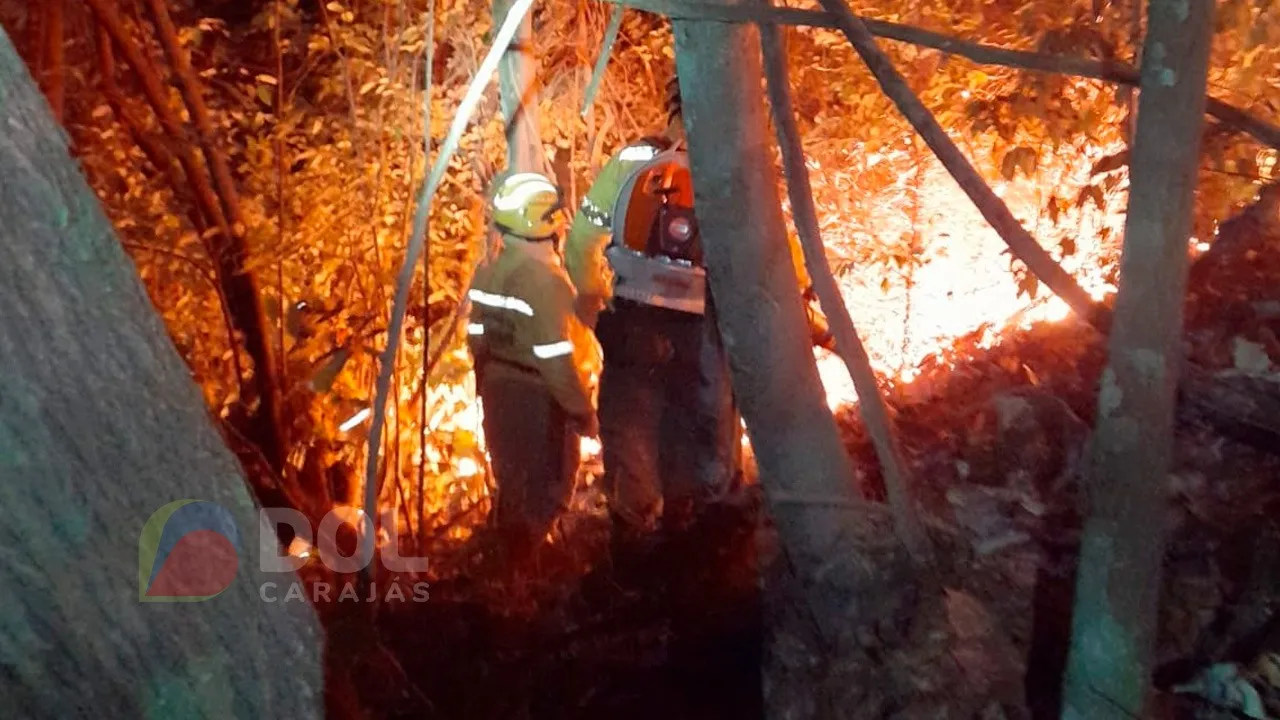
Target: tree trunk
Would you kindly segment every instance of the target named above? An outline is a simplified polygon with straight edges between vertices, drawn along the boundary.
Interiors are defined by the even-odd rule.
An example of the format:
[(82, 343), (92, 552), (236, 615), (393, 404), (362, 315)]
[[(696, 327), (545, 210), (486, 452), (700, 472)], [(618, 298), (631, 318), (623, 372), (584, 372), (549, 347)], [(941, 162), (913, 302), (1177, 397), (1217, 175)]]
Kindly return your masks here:
[(266, 316), (257, 278), (245, 268), (248, 261), (247, 224), (240, 207), (238, 192), (225, 155), (214, 143), (216, 129), (203, 98), (201, 82), (191, 65), (186, 50), (182, 47), (164, 0), (148, 0), (159, 39), (172, 66), (187, 109), (196, 127), (196, 139), (208, 166), (234, 239), (227, 250), (232, 256), (234, 283), (228, 283), (227, 302), (235, 311), (247, 351), (254, 363), (253, 376), (260, 406), (254, 414), (256, 429), (255, 437), (273, 470), (280, 473), (284, 471), (289, 448), (283, 417), (284, 392), (280, 382), (280, 368), (270, 334), (271, 326)]
[[(170, 138), (193, 194), (210, 227), (215, 227), (220, 231), (206, 240), (206, 247), (217, 270), (218, 282), (225, 306), (237, 330), (244, 334), (247, 349), (255, 364), (252, 382), (241, 377), (242, 390), (251, 387), (261, 400), (258, 411), (252, 417), (247, 434), (275, 473), (283, 469), (286, 455), (283, 428), (278, 422), (278, 387), (275, 381), (276, 365), (256, 279), (247, 269), (248, 247), (242, 232), (235, 232), (234, 216), (228, 216), (199, 158), (191, 148), (189, 133), (169, 104), (169, 94), (153, 66), (132, 40), (113, 3), (108, 0), (86, 0), (96, 20), (134, 71), (145, 95), (166, 135)], [(255, 487), (260, 496), (279, 493), (278, 489), (265, 483)]]
[[(297, 575), (260, 573), (258, 542), (264, 534), (235, 463), (215, 431), (201, 396), (177, 354), (98, 203), (69, 156), (62, 135), (4, 32), (0, 32), (0, 175), (0, 317), (0, 362), (7, 380), (0, 398), (0, 503), (10, 514), (0, 533), (0, 706), (14, 717), (59, 718), (111, 715), (133, 717), (321, 717), (320, 633), (308, 602), (262, 602), (258, 587), (271, 580), (285, 588)], [(202, 498), (228, 511), (242, 550), (221, 566), (235, 571), (224, 591), (207, 601), (170, 604), (139, 601), (139, 572), (148, 552), (142, 528), (159, 508), (183, 498)], [(160, 561), (194, 569), (177, 551)], [(181, 529), (175, 514), (164, 530)], [(216, 564), (202, 554), (199, 567)]]
[[(538, 120), (538, 63), (532, 34), (532, 14), (525, 16), (511, 45), (504, 54), (499, 70), (500, 104), (505, 124), (508, 153), (508, 169), (513, 171), (543, 173), (554, 179), (542, 149)], [(493, 7), (494, 28), (501, 25), (511, 4), (511, 0), (494, 0)]]
[(732, 381), (755, 450), (768, 503), (782, 540), (809, 596), (807, 600), (824, 635), (831, 639), (842, 628), (847, 597), (830, 589), (847, 578), (835, 565), (856, 560), (841, 533), (850, 525), (850, 509), (858, 504), (852, 486), (851, 464), (828, 407), (814, 359), (779, 200), (776, 171), (766, 123), (757, 30), (753, 26), (699, 21), (675, 21), (674, 30), (678, 76), (683, 95), (696, 209), (705, 242), (710, 286), (719, 312), (718, 325), (730, 360)]
[(65, 0), (44, 0), (43, 35), (41, 71), (43, 89), (56, 121), (61, 123), (63, 119), (65, 99)]
[(1064, 688), (1063, 719), (1103, 720), (1145, 717), (1161, 580), (1166, 504), (1165, 479), (1170, 466), (1176, 386), (1181, 357), (1180, 342), (1194, 193), (1213, 21), (1213, 0), (1152, 0), (1149, 5), (1149, 31), (1144, 45), (1129, 207), (1108, 364), (1102, 377), (1097, 418), (1085, 473), (1090, 507), (1081, 546), (1070, 654)]
[(828, 318), (838, 351), (849, 371), (859, 398), (858, 407), (875, 447), (884, 477), (898, 537), (917, 561), (927, 563), (931, 557), (929, 542), (909, 496), (906, 464), (869, 359), (846, 306), (826, 256), (792, 102), (783, 29), (775, 24), (761, 24), (760, 29), (766, 80), (795, 224), (810, 274), (823, 311)]

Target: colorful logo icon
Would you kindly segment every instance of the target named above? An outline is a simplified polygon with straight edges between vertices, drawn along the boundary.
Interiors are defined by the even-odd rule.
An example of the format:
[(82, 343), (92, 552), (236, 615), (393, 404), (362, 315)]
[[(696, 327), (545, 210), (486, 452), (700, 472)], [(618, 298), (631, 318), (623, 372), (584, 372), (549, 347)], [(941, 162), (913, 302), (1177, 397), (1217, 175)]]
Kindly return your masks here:
[(238, 571), (240, 544), (239, 532), (231, 513), (218, 504), (199, 500), (185, 499), (169, 503), (155, 512), (144, 525), (139, 541), (139, 600), (143, 602), (200, 602), (216, 596), (230, 586)]

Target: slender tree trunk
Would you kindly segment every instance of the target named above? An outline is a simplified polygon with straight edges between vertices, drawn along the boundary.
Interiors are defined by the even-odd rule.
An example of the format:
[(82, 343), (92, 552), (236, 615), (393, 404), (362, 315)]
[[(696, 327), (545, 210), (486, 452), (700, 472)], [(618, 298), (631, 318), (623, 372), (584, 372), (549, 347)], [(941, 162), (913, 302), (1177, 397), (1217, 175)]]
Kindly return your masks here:
[[(427, 410), (429, 391), (431, 344), (430, 324), (424, 324), (420, 379), (419, 436), (419, 459), (415, 497), (419, 552), (425, 551), (428, 539), (425, 510), (425, 495), (427, 454), (426, 450), (428, 429)], [(433, 146), (432, 119), (432, 100), (434, 89), (435, 28), (436, 21), (435, 0), (428, 0), (425, 35), (423, 93), (423, 168), (425, 173), (430, 166)], [(422, 260), (423, 282), (423, 307), (429, 307), (432, 292), (430, 244), (428, 242)], [(430, 236), (430, 213), (425, 218), (424, 236)]]
[(1161, 579), (1166, 505), (1165, 479), (1170, 465), (1176, 387), (1181, 359), (1180, 342), (1192, 212), (1213, 21), (1213, 0), (1150, 0), (1131, 173), (1130, 200), (1108, 363), (1101, 381), (1097, 421), (1091, 443), (1086, 478), (1090, 510), (1082, 540), (1073, 623), (1072, 643), (1064, 689), (1063, 719), (1116, 720), (1145, 716)]
[(240, 207), (238, 193), (225, 155), (214, 143), (216, 130), (202, 95), (202, 86), (179, 39), (164, 0), (147, 0), (160, 41), (179, 81), (179, 87), (196, 128), (198, 144), (209, 168), (232, 235), (238, 242), (232, 248), (238, 277), (235, 296), (228, 292), (228, 300), (238, 311), (246, 349), (254, 364), (254, 376), (260, 404), (256, 416), (258, 433), (264, 454), (276, 472), (283, 472), (288, 451), (288, 439), (284, 427), (282, 406), (284, 395), (280, 381), (280, 372), (257, 278), (245, 269), (248, 258), (248, 246), (244, 241), (248, 228)]
[[(0, 181), (0, 365), (6, 374), (0, 412), (0, 505), (11, 514), (0, 528), (0, 701), (5, 715), (28, 718), (119, 717), (321, 717), (321, 634), (308, 602), (263, 602), (259, 595), (263, 582), (277, 582), (281, 594), (298, 576), (260, 572), (258, 542), (263, 532), (235, 461), (216, 434), (200, 393), (176, 352), (97, 201), (68, 154), (63, 136), (6, 35), (0, 30)], [(140, 538), (145, 524), (162, 506), (186, 498), (204, 499), (227, 511), (240, 539), (230, 584), (211, 600), (178, 604), (139, 602), (139, 570), (148, 546)], [(208, 553), (195, 564), (177, 552), (159, 559), (180, 572), (217, 564)], [(183, 529), (176, 513), (165, 525), (165, 532)]]
[[(257, 280), (246, 268), (248, 250), (242, 222), (240, 233), (235, 232), (234, 216), (228, 216), (199, 158), (189, 145), (189, 132), (170, 107), (168, 94), (162, 81), (149, 61), (132, 40), (113, 3), (108, 0), (85, 0), (102, 28), (136, 74), (146, 97), (166, 135), (174, 141), (173, 145), (196, 200), (209, 225), (221, 231), (209, 239), (209, 252), (217, 270), (218, 278), (228, 311), (237, 329), (245, 335), (246, 349), (256, 365), (252, 382), (241, 378), (242, 386), (251, 386), (261, 399), (259, 411), (254, 415), (251, 438), (274, 471), (283, 470), (286, 454), (283, 427), (277, 420), (279, 394), (276, 375), (277, 369)], [(258, 486), (259, 495), (269, 491), (268, 486)]]
[(778, 195), (777, 176), (767, 128), (757, 30), (754, 26), (700, 21), (675, 21), (674, 29), (678, 75), (682, 90), (697, 213), (703, 231), (711, 291), (721, 311), (717, 321), (730, 360), (732, 380), (755, 452), (770, 509), (792, 562), (809, 592), (809, 606), (827, 638), (837, 636), (844, 623), (843, 597), (829, 589), (847, 578), (838, 564), (855, 560), (841, 536), (857, 503), (852, 484), (851, 463), (838, 434), (816, 368)]
[(43, 0), (44, 16), (41, 73), (44, 92), (56, 120), (61, 123), (63, 119), (65, 100), (65, 0)]
[[(510, 47), (503, 56), (499, 71), (501, 109), (505, 123), (508, 153), (508, 170), (552, 174), (541, 145), (538, 118), (538, 79), (539, 71), (532, 29), (532, 14), (528, 14), (524, 19)], [(493, 7), (494, 27), (500, 26), (506, 15), (512, 0), (494, 0)]]
[(800, 238), (805, 260), (823, 311), (827, 315), (838, 351), (849, 371), (859, 398), (858, 406), (880, 461), (899, 539), (918, 562), (928, 562), (931, 555), (928, 538), (917, 516), (907, 488), (908, 471), (872, 366), (846, 306), (826, 256), (792, 102), (783, 29), (773, 24), (761, 24), (760, 29), (766, 80), (794, 221)]
[[(175, 194), (187, 207), (187, 214), (193, 228), (200, 237), (204, 237), (209, 224), (192, 195), (191, 188), (182, 171), (182, 165), (174, 161), (168, 150), (157, 141), (153, 135), (147, 132), (144, 125), (131, 111), (115, 80), (115, 64), (111, 38), (99, 23), (95, 28), (95, 42), (103, 92), (117, 121), (130, 135), (156, 170), (167, 177)], [(243, 380), (234, 325), (217, 273), (215, 264), (212, 285), (222, 313), (227, 335), (228, 348), (232, 350), (232, 371), (231, 386), (239, 388)], [(212, 260), (214, 254), (210, 249), (210, 242), (203, 242), (206, 252)]]

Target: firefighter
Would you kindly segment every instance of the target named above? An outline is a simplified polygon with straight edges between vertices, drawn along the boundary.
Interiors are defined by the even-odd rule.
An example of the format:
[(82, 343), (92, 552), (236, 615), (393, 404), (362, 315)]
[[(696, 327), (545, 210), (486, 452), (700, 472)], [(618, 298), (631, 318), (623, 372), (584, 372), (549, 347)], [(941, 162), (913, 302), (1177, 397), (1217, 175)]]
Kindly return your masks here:
[[(566, 241), (566, 267), (579, 293), (579, 312), (584, 322), (597, 330), (606, 361), (600, 389), (600, 412), (605, 471), (603, 482), (613, 516), (617, 552), (628, 557), (652, 547), (659, 524), (665, 530), (686, 530), (707, 506), (730, 492), (741, 474), (741, 422), (730, 384), (727, 360), (716, 325), (715, 303), (707, 290), (687, 157), (678, 83), (674, 77), (667, 86), (667, 127), (659, 134), (630, 143), (613, 156), (585, 195)], [(823, 317), (813, 306), (813, 293), (806, 289), (814, 344), (829, 348), (833, 345)], [(801, 287), (810, 287), (798, 243), (791, 243)]]
[(618, 197), (627, 178), (658, 155), (661, 151), (685, 145), (685, 135), (681, 112), (678, 84), (674, 75), (666, 88), (667, 126), (660, 135), (644, 137), (624, 147), (612, 156), (593, 182), (574, 217), (566, 242), (565, 255), (566, 268), (579, 294), (579, 314), (585, 323), (594, 328), (600, 314), (612, 299), (614, 274), (605, 256), (605, 250), (612, 239), (614, 222), (612, 215)]
[[(614, 254), (623, 222), (643, 216), (637, 242), (652, 242), (655, 213), (697, 238), (687, 166), (683, 166), (680, 182), (668, 183), (664, 197), (635, 190), (654, 212), (629, 213), (619, 197), (637, 182), (636, 174), (685, 144), (678, 86), (674, 77), (667, 87), (667, 125), (662, 133), (626, 145), (609, 160), (583, 199), (566, 240), (566, 267), (578, 291), (580, 318), (596, 330), (606, 359), (600, 386), (600, 416), (605, 472), (603, 483), (613, 520), (615, 561), (648, 553), (660, 537), (656, 531), (687, 527), (700, 510), (724, 495), (741, 473), (741, 425), (730, 385), (727, 361), (715, 323), (714, 306), (700, 278), (700, 258), (666, 250)], [(627, 268), (615, 267), (620, 261), (647, 262), (655, 256), (667, 276), (690, 282), (682, 292), (647, 291), (644, 282), (629, 278)], [(659, 182), (665, 174), (656, 170), (645, 177)], [(627, 216), (614, 218), (615, 210)]]
[(477, 386), (484, 408), (484, 429), (498, 489), (494, 525), (509, 562), (519, 563), (538, 547), (571, 494), (579, 460), (579, 436), (597, 437), (598, 429), (594, 395), (601, 363), (601, 350), (592, 332), (575, 315), (575, 291), (562, 265), (557, 245), (562, 198), (558, 186), (537, 173), (516, 173), (497, 180), (491, 199), (493, 222), (501, 237), (501, 250), (478, 268), (468, 295), (470, 306), (468, 337), (475, 364)]

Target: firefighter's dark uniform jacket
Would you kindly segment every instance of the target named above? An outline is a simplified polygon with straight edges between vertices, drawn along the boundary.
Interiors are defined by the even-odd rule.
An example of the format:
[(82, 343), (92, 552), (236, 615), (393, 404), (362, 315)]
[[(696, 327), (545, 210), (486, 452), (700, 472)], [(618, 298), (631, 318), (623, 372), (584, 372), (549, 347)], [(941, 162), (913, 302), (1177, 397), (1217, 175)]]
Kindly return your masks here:
[(529, 544), (540, 541), (571, 492), (578, 459), (577, 435), (567, 427), (571, 419), (591, 427), (595, 424), (594, 391), (601, 367), (601, 351), (592, 333), (576, 318), (574, 290), (551, 241), (533, 242), (505, 235), (500, 255), (478, 268), (468, 295), (471, 305), (468, 327), (469, 344), (475, 360), (479, 394), (483, 401), (485, 434), (499, 487), (497, 524), (523, 536)]

